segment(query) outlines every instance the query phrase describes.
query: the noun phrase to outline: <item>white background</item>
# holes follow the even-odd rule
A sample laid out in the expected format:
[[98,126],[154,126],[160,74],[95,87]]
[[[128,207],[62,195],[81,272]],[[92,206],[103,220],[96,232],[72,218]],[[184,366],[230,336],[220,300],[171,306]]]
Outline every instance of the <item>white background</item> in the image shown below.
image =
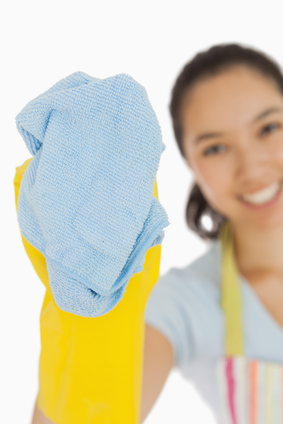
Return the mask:
[[[40,350],[39,327],[39,316],[44,293],[44,289],[23,248],[16,215],[13,182],[15,167],[21,165],[30,155],[16,128],[14,118],[28,102],[60,79],[76,71],[82,71],[100,79],[122,72],[129,74],[145,87],[162,128],[164,142],[167,147],[162,156],[157,177],[160,201],[167,211],[171,225],[166,230],[166,235],[162,246],[161,275],[173,266],[185,266],[207,249],[206,245],[186,227],[184,212],[192,176],[180,155],[173,135],[168,108],[171,87],[182,66],[198,52],[216,44],[230,42],[241,43],[265,51],[282,65],[283,61],[282,38],[283,0],[262,1],[258,0],[197,0],[193,1],[169,0],[106,0],[54,1],[11,0],[4,3],[0,10],[1,72],[1,153],[0,182],[1,186],[0,255],[1,306],[0,371],[0,422],[4,424],[29,424],[37,390],[37,369]],[[214,424],[212,415],[189,383],[182,378],[177,371],[173,371],[152,411],[146,420],[146,424],[160,423],[164,424],[175,423]]]

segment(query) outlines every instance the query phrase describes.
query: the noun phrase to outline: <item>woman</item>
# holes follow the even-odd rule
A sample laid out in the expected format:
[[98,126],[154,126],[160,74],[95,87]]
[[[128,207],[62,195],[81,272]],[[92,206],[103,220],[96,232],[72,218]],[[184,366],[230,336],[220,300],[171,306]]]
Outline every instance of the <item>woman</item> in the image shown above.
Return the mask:
[[[147,303],[143,393],[141,421],[146,417],[159,394],[173,365],[178,366],[184,375],[192,380],[214,412],[217,422],[230,423],[274,423],[283,421],[283,195],[282,191],[283,171],[283,76],[278,66],[267,55],[236,44],[215,46],[199,54],[184,67],[173,88],[170,108],[175,135],[180,151],[194,174],[195,182],[188,201],[186,214],[188,226],[203,238],[212,241],[210,250],[191,265],[181,269],[174,268],[160,278]],[[210,231],[203,226],[203,216],[210,216],[213,224]]]
[[[283,244],[283,196],[282,191],[283,169],[283,77],[278,66],[264,54],[238,45],[219,45],[199,54],[184,67],[173,89],[170,107],[176,139],[181,152],[194,174],[195,184],[191,192],[186,212],[188,225],[203,238],[212,242],[208,252],[192,264],[182,269],[173,268],[159,279],[150,296],[145,314],[146,328],[141,423],[145,419],[157,398],[172,367],[177,365],[185,375],[193,380],[212,409],[218,422],[231,423],[281,422],[283,374],[281,365],[283,361]],[[50,423],[36,407],[32,424]],[[209,230],[203,226],[203,216],[211,216],[213,227]],[[246,363],[244,358],[252,360]]]

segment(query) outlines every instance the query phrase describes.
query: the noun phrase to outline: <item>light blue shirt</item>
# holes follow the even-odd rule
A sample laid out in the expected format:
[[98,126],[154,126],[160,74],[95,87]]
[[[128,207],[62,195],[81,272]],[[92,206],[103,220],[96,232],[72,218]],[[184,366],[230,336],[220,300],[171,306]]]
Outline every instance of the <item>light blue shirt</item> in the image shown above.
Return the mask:
[[[192,381],[201,394],[203,398],[211,407],[216,419],[221,422],[218,396],[216,388],[215,367],[218,358],[225,355],[224,343],[225,339],[225,318],[220,305],[220,275],[221,255],[219,242],[214,242],[207,252],[191,264],[183,268],[172,268],[164,275],[160,277],[151,294],[146,307],[145,316],[145,322],[161,332],[172,344],[176,365],[184,376]],[[261,360],[283,363],[283,329],[272,316],[262,303],[244,277],[240,275],[239,280],[242,295],[244,340],[246,357]]]

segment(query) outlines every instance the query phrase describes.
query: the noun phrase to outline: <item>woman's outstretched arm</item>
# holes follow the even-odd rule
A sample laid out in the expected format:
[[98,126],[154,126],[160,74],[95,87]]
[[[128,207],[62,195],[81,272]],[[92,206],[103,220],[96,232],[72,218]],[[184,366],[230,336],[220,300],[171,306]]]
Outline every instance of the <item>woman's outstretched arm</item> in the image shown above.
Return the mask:
[[[169,341],[159,332],[149,325],[145,325],[145,332],[144,356],[143,375],[143,380],[141,406],[140,423],[143,422],[153,406],[159,395],[173,366],[173,350]],[[43,413],[38,409],[36,404],[35,404],[32,422],[31,424],[54,424],[52,421],[45,417]]]
[[143,378],[142,393],[141,406],[140,423],[143,422],[153,406],[159,395],[173,366],[174,361],[172,345],[162,334],[149,325],[145,325],[144,363],[143,368]]
[[38,408],[36,403],[35,403],[32,420],[32,423],[30,424],[54,424],[51,420],[44,416],[44,415]]

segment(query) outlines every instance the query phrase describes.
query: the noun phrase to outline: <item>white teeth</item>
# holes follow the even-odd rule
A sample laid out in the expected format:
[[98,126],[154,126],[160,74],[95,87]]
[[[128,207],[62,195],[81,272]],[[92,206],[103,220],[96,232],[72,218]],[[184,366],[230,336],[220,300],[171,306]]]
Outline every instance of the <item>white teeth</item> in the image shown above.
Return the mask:
[[262,204],[271,200],[277,193],[281,185],[279,182],[276,182],[264,189],[253,194],[247,195],[243,195],[242,198],[246,201],[253,204]]

